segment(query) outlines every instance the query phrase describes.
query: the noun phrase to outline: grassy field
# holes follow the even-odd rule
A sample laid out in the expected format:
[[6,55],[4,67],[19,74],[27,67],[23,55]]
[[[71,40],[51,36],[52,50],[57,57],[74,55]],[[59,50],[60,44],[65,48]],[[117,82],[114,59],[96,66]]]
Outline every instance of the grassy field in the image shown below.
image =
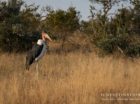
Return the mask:
[[[25,56],[24,54],[20,55],[14,54],[0,54],[0,104],[139,104],[140,102],[140,79],[139,81],[140,75],[140,59],[131,60],[127,58],[119,57],[108,56],[108,57],[101,58],[96,55],[92,53],[88,54],[75,53],[71,53],[66,55],[50,54],[45,56],[39,63],[39,73],[37,77],[35,65],[34,63],[31,67],[31,69],[29,72],[25,71],[24,66]],[[117,99],[119,98],[136,98],[132,99],[121,100]],[[120,95],[107,95],[109,94],[122,94]],[[114,100],[106,100],[111,97]],[[132,95],[126,96],[126,94],[134,94]]]

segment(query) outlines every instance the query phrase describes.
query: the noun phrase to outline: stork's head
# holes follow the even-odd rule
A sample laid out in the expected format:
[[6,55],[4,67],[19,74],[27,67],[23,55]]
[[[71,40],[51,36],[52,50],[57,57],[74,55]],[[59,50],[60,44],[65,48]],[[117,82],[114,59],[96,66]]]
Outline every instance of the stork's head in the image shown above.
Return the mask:
[[52,41],[52,40],[49,36],[46,31],[43,30],[42,33],[42,40],[46,41],[47,40]]

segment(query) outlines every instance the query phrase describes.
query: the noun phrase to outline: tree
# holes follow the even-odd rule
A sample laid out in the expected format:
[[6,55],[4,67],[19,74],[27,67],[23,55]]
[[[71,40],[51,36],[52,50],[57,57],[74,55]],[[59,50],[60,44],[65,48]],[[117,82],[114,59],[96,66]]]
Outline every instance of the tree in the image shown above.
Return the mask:
[[[125,0],[89,0],[91,3],[90,8],[92,20],[93,22],[95,18],[95,20],[98,19],[100,27],[101,29],[102,27],[102,35],[107,36],[108,32],[106,31],[108,28],[109,16],[109,12],[112,8],[113,6],[117,4],[121,1],[127,1]],[[102,7],[103,8],[98,11],[97,10],[95,7],[97,7],[93,5],[94,3],[97,4],[101,5]],[[92,26],[93,28],[95,27],[93,26]],[[96,11],[96,15],[95,13]],[[100,30],[99,28],[98,30]]]
[[140,18],[139,20],[140,16],[140,1],[138,0],[130,0],[131,4],[135,7],[132,9],[133,16],[132,21],[133,22],[132,26],[132,30],[134,33],[139,35],[140,33]]
[[55,10],[57,11],[52,10],[48,11],[48,14],[46,18],[42,23],[44,24],[44,28],[48,30],[52,35],[55,39],[62,40],[62,49],[64,48],[64,44],[66,40],[67,37],[71,34],[78,29],[79,29],[79,12],[76,11],[74,7],[70,7],[67,11],[61,10]]
[[[22,2],[18,2],[14,0],[12,0],[12,1],[8,3],[6,2],[2,2],[0,5],[0,10],[1,12],[0,14],[1,18],[0,16],[1,23],[0,21],[0,26],[2,29],[0,31],[0,41],[1,49],[8,51],[12,51],[12,47],[13,47],[16,40],[15,39],[17,36],[13,33],[13,29],[14,29],[16,23],[19,22],[18,16],[19,14],[20,9]],[[15,4],[16,2],[16,6]]]
[[0,49],[4,51],[12,52],[15,51],[15,52],[19,51],[23,51],[29,49],[29,47],[31,47],[33,39],[37,39],[37,36],[40,36],[38,35],[37,34],[35,38],[32,38],[36,35],[33,35],[37,30],[38,32],[40,21],[36,15],[36,10],[39,8],[34,6],[35,5],[29,6],[25,5],[25,10],[24,8],[21,12],[21,6],[23,6],[23,2],[22,1],[12,0],[8,2],[1,2],[0,5]]

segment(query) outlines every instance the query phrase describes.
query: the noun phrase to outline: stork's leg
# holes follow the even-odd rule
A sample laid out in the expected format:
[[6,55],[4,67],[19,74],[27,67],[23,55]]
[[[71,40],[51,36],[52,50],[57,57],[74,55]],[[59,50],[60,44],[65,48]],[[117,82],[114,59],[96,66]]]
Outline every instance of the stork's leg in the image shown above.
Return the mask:
[[36,77],[38,80],[38,72],[39,64],[37,60],[36,67]]

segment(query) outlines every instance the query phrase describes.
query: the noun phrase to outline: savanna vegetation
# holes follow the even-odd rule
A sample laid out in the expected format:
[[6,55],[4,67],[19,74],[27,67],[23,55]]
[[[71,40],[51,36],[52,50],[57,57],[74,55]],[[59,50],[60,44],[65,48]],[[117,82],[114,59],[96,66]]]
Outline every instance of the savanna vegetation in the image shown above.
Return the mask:
[[[70,53],[66,55],[60,54],[50,54],[45,56],[39,63],[39,72],[37,77],[36,67],[35,63],[32,65],[30,71],[26,72],[24,69],[24,64],[25,54],[1,54],[0,57],[0,104],[139,104],[140,94],[139,96],[140,86],[140,82],[139,77],[140,69],[139,71],[140,60],[136,59],[132,60],[127,58],[110,56],[102,58],[98,57],[96,54],[90,53],[86,54],[78,53]],[[112,93],[112,96],[108,95]]]
[[[60,47],[57,50],[65,52],[74,51],[80,49],[86,50],[90,52],[93,47],[98,50],[99,53],[109,54],[112,53],[119,52],[125,55],[130,56],[139,56],[140,52],[140,47],[139,38],[140,30],[139,32],[140,23],[139,25],[140,17],[139,13],[140,5],[140,1],[138,0],[90,0],[89,11],[90,9],[91,14],[88,21],[81,20],[80,12],[74,7],[70,7],[66,10],[55,10],[48,6],[42,8],[40,12],[38,10],[39,6],[34,5],[28,5],[24,2],[20,0],[12,0],[8,2],[0,2],[0,47],[1,51],[14,52],[24,52],[30,49],[32,45],[40,36],[41,29],[47,30],[55,42],[61,43]],[[128,2],[132,5],[127,7],[122,6],[114,13],[110,15],[110,12],[114,6],[127,3]],[[74,40],[76,38],[85,38],[85,40],[80,39],[80,41]],[[97,5],[99,5],[102,7],[100,9],[96,9]],[[82,41],[87,41],[83,46]],[[71,49],[65,49],[71,46]],[[70,38],[75,37],[72,39]]]
[[[75,7],[70,7],[66,10],[55,10],[48,6],[38,10],[40,7],[34,4],[30,5],[26,4],[26,2],[19,0],[9,0],[7,1],[0,1],[0,104],[140,104],[140,83],[139,79],[140,59],[131,57],[139,57],[140,53],[140,18],[140,0],[89,0],[90,3],[89,7],[90,13],[89,20],[81,20],[81,16],[79,11],[77,11]],[[40,32],[43,30],[47,30],[48,34],[53,38],[53,42],[49,43],[49,51],[39,62],[38,75],[36,69],[36,63],[34,63],[29,71],[25,71],[25,61],[26,53],[40,37]],[[109,13],[115,5],[126,4],[124,3],[129,2],[131,6],[126,8],[122,5],[115,13],[111,14]],[[97,5],[101,6],[100,11],[97,7]],[[106,57],[99,57],[104,55]]]

